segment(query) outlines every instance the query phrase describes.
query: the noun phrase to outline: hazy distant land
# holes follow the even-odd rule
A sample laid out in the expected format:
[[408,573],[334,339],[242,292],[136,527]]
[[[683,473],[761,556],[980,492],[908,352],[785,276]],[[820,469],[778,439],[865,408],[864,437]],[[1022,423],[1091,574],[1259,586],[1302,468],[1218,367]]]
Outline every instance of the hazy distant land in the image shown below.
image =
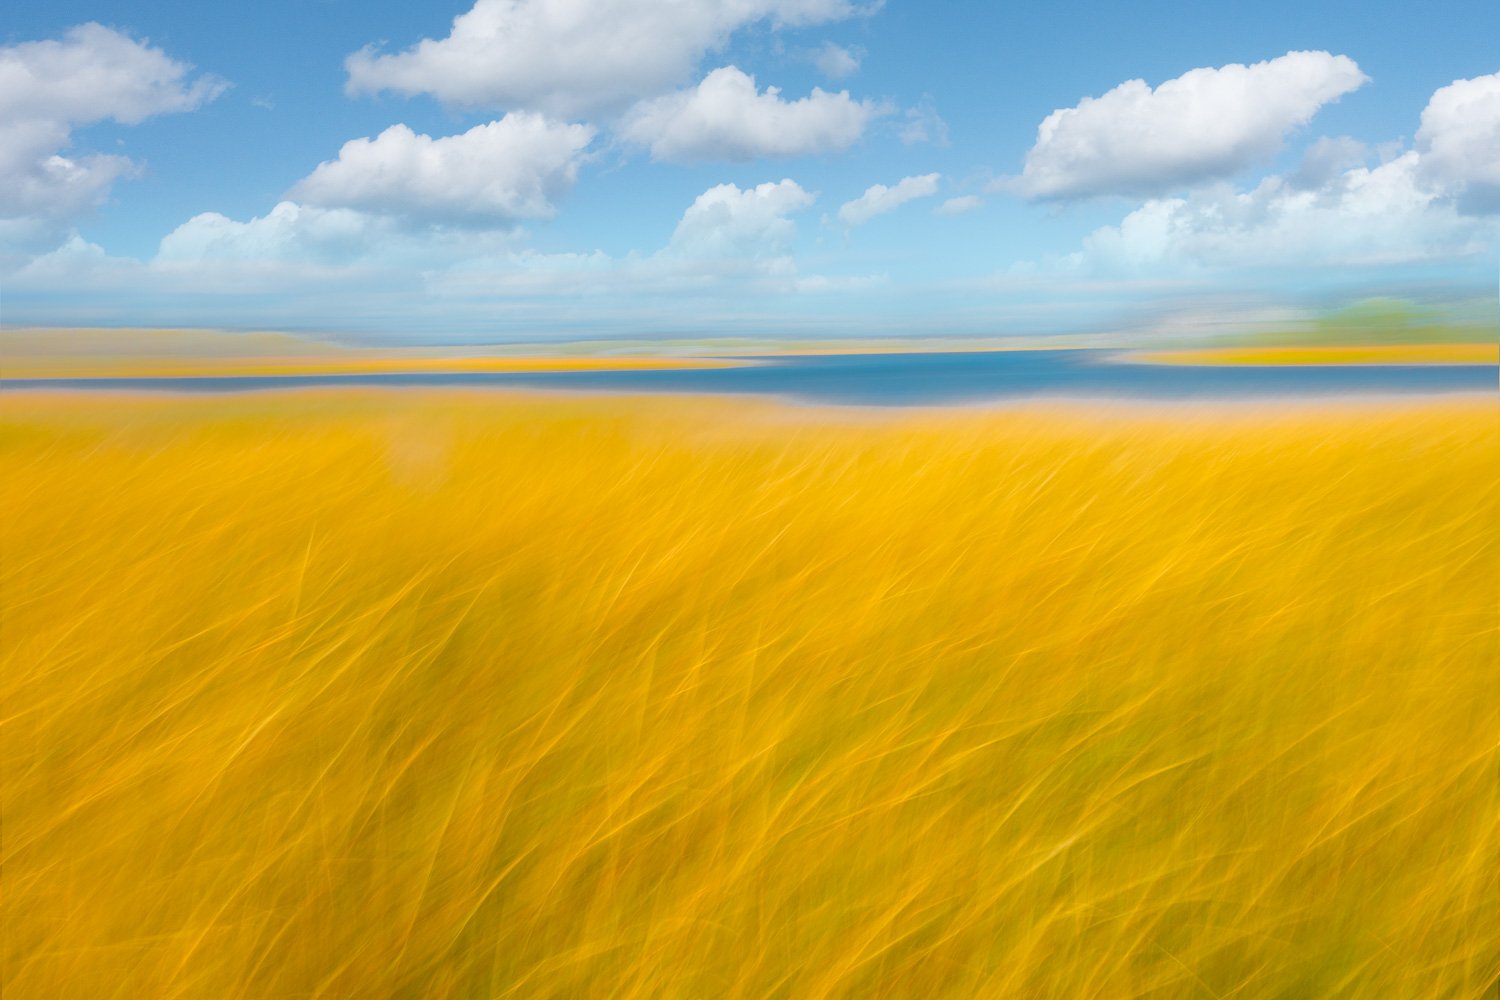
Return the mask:
[[665,338],[419,344],[279,332],[114,328],[16,328],[0,330],[0,378],[158,377],[233,375],[297,375],[392,372],[505,372],[619,370],[722,366],[744,357],[782,355],[1118,348],[1134,360],[1178,364],[1495,364],[1500,358],[1500,334],[1487,322],[1463,322],[1395,300],[1369,300],[1290,327],[1226,335],[1113,337],[1100,334],[1028,336],[790,339],[737,337]]

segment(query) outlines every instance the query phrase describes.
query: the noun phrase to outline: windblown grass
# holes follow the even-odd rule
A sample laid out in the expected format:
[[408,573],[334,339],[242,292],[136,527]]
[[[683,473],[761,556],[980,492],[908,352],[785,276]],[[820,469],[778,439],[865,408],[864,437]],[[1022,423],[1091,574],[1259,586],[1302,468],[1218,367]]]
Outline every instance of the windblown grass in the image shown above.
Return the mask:
[[201,398],[0,396],[3,641],[3,984],[6,998],[935,997],[1493,997],[1500,954],[1497,638],[1500,444],[1492,400],[1280,413],[1037,409],[896,417],[711,402],[367,393]]

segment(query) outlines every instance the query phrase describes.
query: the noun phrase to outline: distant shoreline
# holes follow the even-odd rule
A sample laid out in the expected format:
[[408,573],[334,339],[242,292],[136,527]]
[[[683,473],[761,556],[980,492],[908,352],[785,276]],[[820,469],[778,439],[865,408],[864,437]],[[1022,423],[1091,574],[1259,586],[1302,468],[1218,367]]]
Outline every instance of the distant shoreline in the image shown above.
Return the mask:
[[410,362],[363,367],[293,372],[257,371],[215,376],[206,369],[184,375],[0,378],[0,392],[34,390],[108,392],[125,391],[203,393],[263,392],[281,389],[364,386],[397,389],[519,388],[635,394],[746,394],[852,406],[946,406],[1040,398],[1078,398],[1185,401],[1264,400],[1358,395],[1492,393],[1496,387],[1497,367],[1484,364],[1169,365],[1122,361],[1118,351],[1017,351],[1001,352],[760,356],[741,360],[687,359],[478,359],[465,371],[437,365],[412,372]]
[[365,345],[274,333],[233,333],[203,330],[10,329],[0,332],[0,378],[11,381],[57,379],[161,379],[587,373],[694,371],[756,366],[759,359],[784,359],[1021,354],[1036,352],[1090,351],[1119,365],[1206,367],[1456,366],[1500,364],[1500,348],[1493,342],[1438,341],[1433,343],[1249,344],[1218,346],[1118,347],[1088,339],[1062,337],[1048,341],[940,338],[906,341],[882,339],[764,343],[733,341],[664,342],[455,345]]
[[1495,343],[1448,343],[1379,344],[1371,345],[1303,345],[1214,347],[1161,350],[1139,350],[1123,352],[1118,359],[1125,362],[1176,365],[1249,366],[1419,365],[1449,365],[1500,364],[1500,346]]

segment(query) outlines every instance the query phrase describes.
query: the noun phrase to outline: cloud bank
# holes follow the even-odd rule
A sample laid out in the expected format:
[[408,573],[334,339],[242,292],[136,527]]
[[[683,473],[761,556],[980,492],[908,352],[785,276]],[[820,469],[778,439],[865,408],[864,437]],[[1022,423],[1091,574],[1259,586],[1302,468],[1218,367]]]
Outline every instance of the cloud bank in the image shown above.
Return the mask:
[[1172,264],[1215,268],[1366,267],[1402,264],[1485,253],[1493,244],[1496,227],[1462,214],[1420,183],[1418,153],[1408,152],[1386,164],[1345,170],[1320,188],[1307,190],[1274,175],[1244,193],[1225,187],[1209,189],[1185,198],[1153,199],[1127,216],[1119,225],[1100,229],[1085,240],[1085,254],[1091,261],[1127,270],[1151,271]]

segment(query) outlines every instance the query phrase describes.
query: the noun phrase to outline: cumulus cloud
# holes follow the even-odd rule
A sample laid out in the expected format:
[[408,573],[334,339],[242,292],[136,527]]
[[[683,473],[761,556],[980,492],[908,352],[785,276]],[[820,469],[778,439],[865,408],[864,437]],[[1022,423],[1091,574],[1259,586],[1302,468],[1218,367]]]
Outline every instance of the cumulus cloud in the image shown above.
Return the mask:
[[66,235],[72,222],[88,209],[104,201],[117,178],[138,176],[139,166],[124,155],[94,155],[70,157],[46,151],[47,139],[25,134],[24,128],[0,127],[0,248],[36,251],[53,247]]
[[156,115],[194,110],[219,95],[227,84],[213,76],[192,77],[192,68],[142,41],[92,22],[69,29],[61,39],[25,42],[0,49],[0,240],[29,249],[49,249],[63,240],[71,220],[106,197],[115,179],[136,174],[139,166],[124,156],[103,154],[65,156],[75,129],[109,120],[131,126]]
[[227,84],[211,75],[190,80],[191,66],[170,58],[160,49],[93,22],[69,29],[61,39],[20,43],[0,50],[0,119],[9,122],[51,121],[74,127],[110,119],[131,126],[159,114],[193,110],[220,94]]
[[1033,198],[1060,199],[1107,195],[1155,196],[1231,176],[1276,154],[1288,132],[1307,123],[1322,106],[1362,86],[1368,79],[1351,58],[1316,52],[1294,52],[1257,64],[1194,69],[1153,89],[1141,79],[1127,81],[1098,98],[1087,98],[1074,107],[1055,111],[1042,122],[1015,187]]
[[689,76],[706,54],[722,47],[736,30],[762,21],[777,26],[805,26],[846,19],[860,11],[850,0],[490,0],[478,0],[469,11],[456,17],[447,38],[423,40],[403,51],[388,54],[369,47],[347,58],[348,91],[357,94],[387,90],[405,94],[430,94],[447,103],[465,106],[539,110],[561,117],[618,110],[639,99],[658,94]]
[[776,258],[786,253],[797,229],[790,216],[811,206],[817,197],[789,178],[742,190],[732,182],[718,185],[702,193],[686,211],[674,232],[667,251],[670,256]]
[[760,157],[793,157],[843,150],[860,138],[868,122],[881,111],[874,103],[854,101],[845,90],[835,94],[814,87],[809,97],[787,101],[774,86],[758,92],[755,78],[732,66],[712,70],[697,87],[643,102],[628,112],[617,131],[624,140],[650,147],[653,159],[672,161],[730,160],[744,161]]
[[470,222],[501,223],[552,216],[555,199],[573,186],[584,150],[592,141],[596,131],[588,125],[554,123],[537,114],[517,112],[454,136],[432,138],[398,123],[374,138],[361,138],[344,143],[337,159],[323,163],[291,189],[290,196],[312,206],[349,209],[425,222],[465,223]]
[[869,187],[860,197],[845,203],[839,208],[838,217],[847,227],[860,225],[879,215],[887,213],[912,200],[936,194],[941,176],[938,172],[924,175],[906,177],[893,186],[878,184]]
[[1459,80],[1436,91],[1423,112],[1415,141],[1420,154],[1423,180],[1437,190],[1456,200],[1463,211],[1475,213],[1500,212],[1500,73],[1469,79]]
[[1500,223],[1463,215],[1422,183],[1420,154],[1410,151],[1375,167],[1356,167],[1340,172],[1319,188],[1310,189],[1275,175],[1246,192],[1218,186],[1183,197],[1150,200],[1115,226],[1104,227],[1091,234],[1074,262],[1113,271],[1152,271],[1165,264],[1214,268],[1369,267],[1458,258],[1492,252],[1500,235]]

